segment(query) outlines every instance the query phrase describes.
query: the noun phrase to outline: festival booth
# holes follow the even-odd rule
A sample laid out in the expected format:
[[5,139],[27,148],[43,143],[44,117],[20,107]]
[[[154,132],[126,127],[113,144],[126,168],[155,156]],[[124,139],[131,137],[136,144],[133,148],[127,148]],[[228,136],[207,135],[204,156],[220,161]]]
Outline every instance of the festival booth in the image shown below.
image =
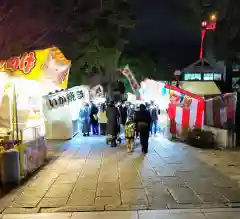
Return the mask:
[[163,94],[168,95],[169,99],[168,114],[170,122],[170,133],[174,136],[183,140],[185,140],[189,131],[193,129],[202,129],[204,120],[204,99],[196,95],[189,92],[173,86],[166,84],[163,90]]
[[[8,172],[14,162],[12,160],[4,158],[13,152],[19,154],[16,158],[19,164],[18,166],[21,177],[23,177],[32,172],[44,163],[46,156],[46,147],[44,121],[42,110],[42,96],[50,91],[54,90],[61,87],[64,88],[67,84],[68,73],[70,66],[70,61],[66,62],[63,55],[57,48],[53,47],[48,49],[29,52],[24,53],[23,55],[4,60],[0,62],[0,108],[1,112],[0,117],[0,156],[1,180],[8,180],[4,176]],[[8,171],[3,172],[4,168],[8,168]],[[6,166],[7,161],[10,165]],[[14,170],[16,174],[18,171]]]
[[159,120],[159,124],[164,133],[165,136],[170,134],[178,138],[185,139],[187,135],[188,131],[194,128],[203,128],[204,106],[204,99],[194,94],[176,87],[169,85],[165,83],[147,79],[140,83],[141,85],[140,93],[144,101],[148,102],[153,101],[159,107],[160,111]]
[[235,135],[234,131],[235,127],[235,118],[237,99],[237,93],[226,93],[228,94],[223,94],[213,98],[205,100],[205,124],[204,129],[210,131],[215,134],[214,135],[215,141],[217,145],[225,148],[232,148],[236,146],[235,139]]
[[80,131],[79,122],[79,114],[80,110],[84,105],[85,102],[89,102],[89,90],[88,86],[77,86],[70,89],[55,92],[50,94],[43,97],[43,113],[47,122],[45,128],[46,126],[46,139],[63,139],[65,140],[70,139],[76,135]]
[[169,95],[165,92],[166,93],[162,92],[167,90],[165,88],[165,83],[156,81],[154,80],[146,79],[140,83],[141,88],[139,90],[140,95],[140,99],[144,100],[144,101],[149,103],[152,101],[157,105],[159,110],[160,110],[160,115],[158,115],[158,125],[159,131],[166,137],[170,136],[169,135],[169,121],[167,111],[169,104]]

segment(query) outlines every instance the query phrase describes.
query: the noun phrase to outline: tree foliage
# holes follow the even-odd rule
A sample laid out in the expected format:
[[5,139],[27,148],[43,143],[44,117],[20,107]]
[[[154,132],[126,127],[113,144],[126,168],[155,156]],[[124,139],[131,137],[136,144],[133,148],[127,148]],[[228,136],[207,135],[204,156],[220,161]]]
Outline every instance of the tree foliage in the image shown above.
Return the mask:
[[[91,25],[94,21],[100,8],[100,4],[99,0],[77,0],[79,1],[71,0],[66,1],[60,0],[42,1],[20,0],[2,0],[0,4],[0,28],[1,32],[0,39],[1,50],[0,55],[1,59],[7,58],[14,55],[18,55],[26,51],[45,48],[49,46],[54,45],[64,49],[74,42],[85,32],[88,31],[89,25]],[[70,57],[71,59],[75,57]]]
[[218,2],[216,0],[216,7],[219,11],[219,15],[218,19],[216,32],[214,37],[216,50],[217,58],[227,61],[230,60],[234,60],[239,56],[240,46],[240,15],[239,17],[240,11],[240,2],[236,0],[226,1],[228,0],[222,0]]
[[[81,37],[81,40],[75,48],[78,48],[82,50],[82,56],[74,62],[75,67],[71,71],[70,77],[70,81],[73,81],[75,76],[81,74],[84,81],[91,85],[100,84],[108,84],[117,79],[119,75],[118,68],[118,62],[120,57],[126,41],[128,37],[128,32],[134,25],[135,20],[129,4],[125,1],[118,0],[103,2],[103,3],[99,14],[95,20],[92,26],[91,24],[90,31],[84,36],[86,37]],[[87,62],[87,69],[84,69],[83,66]],[[96,72],[92,71],[95,67]]]
[[128,1],[122,0],[60,0],[42,1],[20,0],[2,0],[0,4],[0,44],[1,48],[0,55],[0,59],[5,59],[14,55],[18,55],[30,50],[41,49],[54,45],[61,49],[68,59],[72,60],[72,66],[69,81],[70,86],[78,85],[83,81],[87,81],[89,74],[81,74],[87,71],[81,71],[84,63],[87,61],[90,73],[92,68],[96,67],[98,73],[111,75],[115,70],[118,65],[118,60],[122,51],[128,30],[134,26],[134,16],[129,6]]

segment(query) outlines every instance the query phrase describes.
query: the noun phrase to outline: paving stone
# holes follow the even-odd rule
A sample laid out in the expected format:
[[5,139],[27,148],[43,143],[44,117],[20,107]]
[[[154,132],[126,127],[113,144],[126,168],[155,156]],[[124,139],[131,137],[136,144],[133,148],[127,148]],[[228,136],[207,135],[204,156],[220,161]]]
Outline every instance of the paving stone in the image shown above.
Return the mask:
[[3,212],[3,214],[29,214],[38,213],[40,209],[38,208],[17,208],[10,207],[6,208]]
[[128,205],[148,205],[148,200],[144,189],[131,189],[127,190],[122,190],[122,194],[121,195],[122,199],[122,203]]
[[98,184],[97,178],[95,179],[94,177],[93,179],[89,178],[79,178],[76,182],[75,187],[84,189],[95,190],[97,188],[97,184]]
[[182,188],[184,187],[177,188],[178,187],[174,188],[170,188],[170,190],[168,187],[168,190],[173,197],[177,203],[181,204],[200,203],[200,199],[188,188]]
[[203,194],[207,195],[207,194],[209,195],[218,193],[218,189],[215,187],[211,186],[211,184],[208,184],[204,182],[200,183],[202,182],[199,182],[195,183],[187,183],[187,184],[191,189],[192,190],[196,193],[199,194]]
[[73,188],[73,184],[54,184],[49,190],[46,194],[45,197],[60,198],[60,197],[64,198],[69,196]]
[[13,201],[19,196],[21,195],[22,191],[22,189],[16,189],[12,191],[11,192],[0,199],[0,211],[2,212],[6,207],[10,206]]
[[139,219],[147,219],[145,218],[152,219],[156,219],[154,218],[161,219],[167,219],[165,218],[174,219],[193,219],[191,218],[200,219],[206,219],[206,216],[205,218],[204,214],[197,212],[186,212],[174,213],[168,212],[164,213],[164,212],[160,210],[158,211],[139,211]]
[[99,183],[98,185],[97,192],[97,196],[105,197],[120,196],[120,186],[118,182],[117,183],[115,182],[111,183],[107,182],[108,183]]
[[[97,208],[99,205],[101,210],[104,206],[106,210],[113,210],[162,209],[166,207],[181,208],[202,208],[234,206],[238,206],[240,198],[238,181],[240,181],[239,158],[240,153],[226,151],[222,152],[207,150],[209,151],[200,150],[181,143],[173,142],[156,137],[150,139],[149,152],[146,156],[141,156],[141,148],[137,147],[134,153],[127,155],[125,147],[109,148],[105,143],[105,137],[84,138],[78,137],[74,140],[75,143],[56,160],[52,162],[41,170],[23,186],[11,193],[11,196],[6,196],[0,200],[0,211],[13,205],[15,209],[22,208],[34,208],[40,206],[44,212],[47,208],[57,211],[65,211],[64,207],[71,209]],[[26,199],[27,195],[30,199]]]
[[95,201],[95,205],[108,205],[112,204],[115,205],[119,205],[121,204],[121,200],[120,196],[113,196],[111,197],[96,197]]
[[118,180],[118,176],[114,176],[108,175],[109,176],[104,175],[106,176],[99,176],[99,180],[98,181],[102,183],[107,182],[117,182]]
[[240,212],[217,212],[213,213],[207,213],[203,214],[208,218],[206,219],[238,219],[240,216]]
[[198,194],[198,195],[204,204],[205,203],[226,203],[229,201],[226,199],[221,195],[217,193],[213,193],[211,194]]
[[32,195],[21,195],[15,199],[9,206],[9,207],[20,208],[31,208],[36,207],[42,198],[43,197],[39,197]]
[[46,188],[42,188],[44,187],[38,189],[34,187],[29,187],[25,189],[24,189],[21,195],[34,196],[39,197],[43,197],[46,193],[49,188],[50,187]]
[[38,205],[38,207],[44,208],[48,208],[59,207],[66,205],[68,198],[43,198]]
[[42,190],[48,190],[55,181],[56,179],[41,180],[39,177],[38,179],[37,179],[32,183],[31,183],[29,187],[33,188],[34,189],[40,188],[38,189]]
[[67,183],[71,184],[76,182],[78,177],[79,177],[79,174],[75,174],[77,173],[73,174],[61,174],[57,179],[55,182],[55,183],[60,184],[69,184]]
[[132,211],[141,210],[145,210],[149,209],[149,206],[147,205],[114,205],[110,204],[105,206],[105,210],[110,211]]
[[177,177],[161,177],[161,179],[164,185],[169,188],[183,187],[187,187],[187,186],[182,180]]
[[163,190],[146,190],[149,204],[151,207],[152,210],[154,206],[155,210],[157,206],[160,208],[166,208],[166,206],[173,203],[175,204],[176,202],[172,196],[170,194]]
[[121,189],[132,189],[143,188],[143,185],[141,179],[138,177],[129,178],[125,177],[127,178],[122,177],[121,179],[120,177],[120,185]]
[[71,219],[80,219],[78,218],[87,219],[95,219],[93,218],[106,219],[138,219],[138,215],[136,211],[135,212],[127,211],[118,211],[120,212],[114,211],[109,211],[107,212],[100,212],[88,213],[90,212],[82,213],[73,213]]
[[78,189],[74,189],[67,203],[67,205],[74,206],[90,205],[94,205],[95,195],[96,197],[96,191],[92,190],[86,190]]
[[224,196],[224,198],[225,198],[230,202],[234,202],[232,203],[237,202],[237,204],[240,200],[240,192],[238,188],[238,190],[232,189],[228,188],[230,189],[225,189],[225,190],[223,189],[219,191],[220,194]]
[[176,170],[164,168],[160,169],[162,170],[157,170],[157,174],[158,176],[169,177],[177,175],[176,174]]

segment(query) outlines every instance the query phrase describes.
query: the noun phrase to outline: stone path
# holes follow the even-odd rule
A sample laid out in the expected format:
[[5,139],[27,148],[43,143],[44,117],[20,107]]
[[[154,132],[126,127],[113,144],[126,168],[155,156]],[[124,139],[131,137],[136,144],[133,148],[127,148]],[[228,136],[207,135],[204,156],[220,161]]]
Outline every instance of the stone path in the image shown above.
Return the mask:
[[194,219],[192,218],[199,219],[236,219],[240,218],[240,209],[221,209],[191,210],[187,209],[181,210],[150,210],[128,211],[116,211],[94,212],[83,212],[61,213],[51,213],[29,214],[8,214],[0,216],[0,218],[7,219],[30,219],[34,218],[38,219],[114,219],[172,219]]
[[174,143],[162,138],[151,139],[149,153],[145,156],[141,154],[141,150],[139,145],[132,154],[127,154],[124,145],[116,148],[111,148],[105,144],[105,137],[99,137],[83,138],[78,136],[71,141],[67,150],[57,159],[43,168],[24,185],[16,189],[0,200],[0,209],[3,214],[49,212],[101,211],[126,210],[163,209],[211,208],[216,207],[220,208],[229,207],[238,207],[240,202],[240,191],[236,180],[231,179],[209,164],[206,160],[200,159],[199,150],[180,143]]

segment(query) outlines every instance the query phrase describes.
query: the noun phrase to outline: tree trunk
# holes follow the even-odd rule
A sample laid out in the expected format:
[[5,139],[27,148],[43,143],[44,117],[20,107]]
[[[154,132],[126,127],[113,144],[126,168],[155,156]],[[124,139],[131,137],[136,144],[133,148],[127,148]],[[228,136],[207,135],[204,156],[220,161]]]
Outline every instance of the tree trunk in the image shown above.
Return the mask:
[[231,60],[227,60],[226,63],[226,69],[225,84],[225,88],[223,92],[227,93],[228,92],[232,92],[232,69],[233,61]]
[[108,94],[107,94],[109,102],[110,100],[111,102],[114,98],[113,95],[114,97],[113,92],[112,84],[113,83],[109,82],[107,88],[108,86]]

